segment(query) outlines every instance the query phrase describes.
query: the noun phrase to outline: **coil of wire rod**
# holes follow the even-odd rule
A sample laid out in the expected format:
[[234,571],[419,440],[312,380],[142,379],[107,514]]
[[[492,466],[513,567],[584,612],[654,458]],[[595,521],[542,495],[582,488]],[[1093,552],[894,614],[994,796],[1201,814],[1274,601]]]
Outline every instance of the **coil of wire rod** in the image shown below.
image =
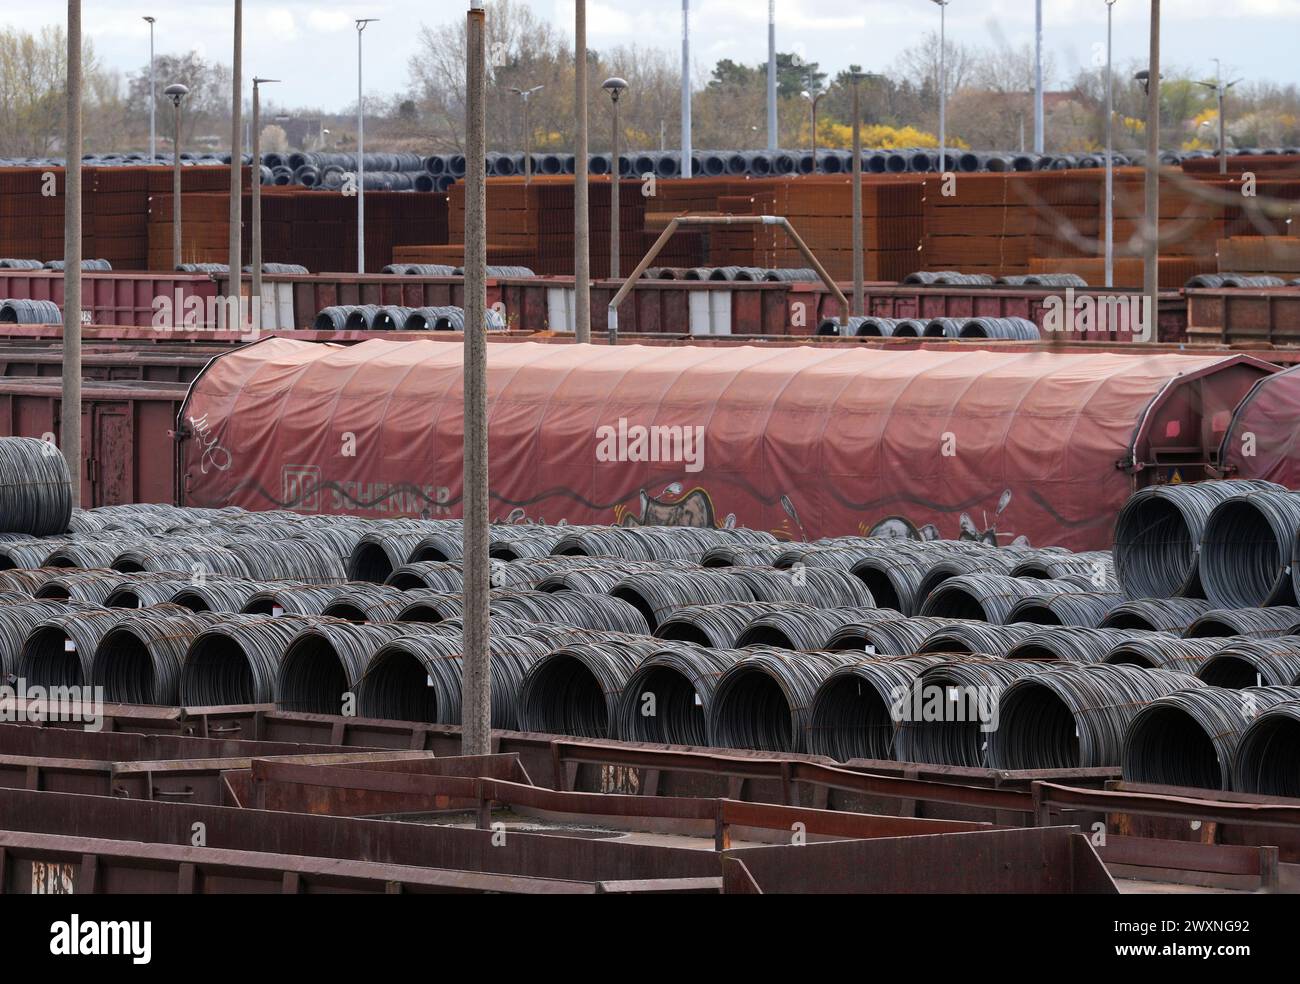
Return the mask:
[[[629,574],[609,589],[609,595],[625,602],[637,609],[652,632],[663,619],[669,617],[680,608],[705,605],[718,605],[728,602],[753,602],[755,598],[747,583],[727,570],[699,569],[689,571],[658,571]],[[788,579],[790,574],[779,575]]]
[[1175,633],[1181,635],[1198,617],[1213,609],[1211,603],[1202,598],[1173,598],[1163,599],[1147,598],[1127,601],[1111,610],[1101,624],[1103,628],[1142,629]]
[[50,553],[51,543],[50,539],[29,539],[17,534],[0,534],[0,570],[4,570],[41,567]]
[[667,570],[687,570],[696,568],[686,562],[644,562],[589,558],[584,556],[553,557],[529,558],[522,561],[502,564],[493,569],[498,581],[504,586],[528,587],[547,592],[571,590],[587,594],[606,594],[627,575]]
[[919,653],[950,653],[985,654],[1003,657],[1023,638],[1033,632],[1039,630],[1040,626],[1022,623],[1011,623],[1005,625],[954,619],[938,626],[928,634],[915,651]]
[[353,544],[348,542],[347,549],[333,552],[321,548],[325,531],[321,531],[315,536],[305,533],[298,538],[280,540],[270,545],[260,540],[231,543],[228,549],[242,560],[250,577],[267,581],[284,580],[322,584],[346,582],[347,578],[344,558],[350,553]]
[[1231,497],[1257,491],[1277,491],[1282,488],[1272,483],[1252,480],[1229,480],[1144,487],[1128,498],[1117,517],[1114,535],[1114,563],[1121,590],[1131,599],[1205,596],[1201,575],[1200,546],[1208,518],[1215,507]]
[[655,559],[651,552],[649,543],[632,528],[618,527],[599,527],[576,530],[563,537],[556,543],[551,552],[556,555],[563,556],[614,557],[619,559],[649,561]]
[[17,658],[17,676],[25,680],[29,686],[85,686],[89,683],[94,654],[103,636],[113,627],[138,613],[127,609],[82,608],[77,610],[53,615],[36,624],[26,635]]
[[555,622],[578,627],[637,635],[650,635],[650,630],[644,616],[637,608],[625,601],[608,595],[592,595],[569,592],[512,591],[490,601],[490,611],[525,621]]
[[753,646],[801,651],[826,650],[828,640],[846,625],[859,622],[865,616],[869,618],[876,609],[868,608],[845,608],[821,609],[794,603],[791,607],[779,609],[751,621],[737,639],[737,648],[741,649]]
[[895,751],[899,761],[986,768],[988,760],[988,741],[999,725],[998,702],[1005,689],[1021,677],[1041,671],[1043,665],[1025,661],[1010,661],[972,654],[955,656],[925,667],[915,678],[910,689],[892,709],[898,726],[895,736]]
[[265,583],[244,578],[211,576],[193,579],[175,591],[170,602],[199,613],[205,611],[239,613],[252,596],[266,587]]
[[66,569],[48,578],[32,592],[33,598],[49,600],[75,600],[100,605],[117,584],[124,580],[124,575],[111,569],[99,568],[83,569]]
[[358,700],[356,689],[367,667],[377,650],[387,643],[404,636],[429,633],[426,627],[412,623],[359,624],[321,617],[301,629],[286,646],[277,667],[276,702],[279,708],[290,711],[327,714],[354,714]]
[[407,563],[422,562],[440,562],[445,563],[453,561],[459,562],[462,556],[463,543],[461,531],[457,530],[435,530],[422,537],[408,554]]
[[1300,797],[1300,771],[1295,767],[1300,758],[1300,701],[1286,701],[1275,705],[1257,716],[1239,737],[1233,771],[1234,791],[1269,796]]
[[286,648],[298,632],[318,621],[321,617],[288,615],[277,618],[251,615],[224,614],[223,618],[196,636],[191,643],[182,665],[178,689],[181,703],[186,706],[210,706],[236,704],[271,703],[275,702],[278,667]]
[[35,569],[17,569],[0,571],[0,589],[14,591],[34,596],[35,592],[47,581],[66,573],[66,569],[54,568],[37,568]]
[[1300,607],[1288,606],[1267,608],[1221,609],[1207,611],[1187,627],[1184,634],[1186,638],[1205,638],[1235,636],[1243,636],[1255,638],[1268,638],[1294,634],[1293,630],[1300,624]]
[[1162,696],[1143,707],[1133,718],[1124,735],[1121,762],[1123,780],[1131,782],[1225,790],[1235,789],[1234,769],[1240,736],[1259,714],[1282,702],[1300,700],[1300,687],[1253,687],[1241,690],[1207,686]]
[[791,603],[751,602],[679,607],[667,618],[661,620],[654,633],[660,639],[692,643],[718,649],[735,649],[739,638],[752,621],[790,606]]
[[1139,640],[1162,642],[1176,641],[1179,637],[1166,633],[1155,633],[1144,630],[1127,630],[1068,626],[1054,626],[1036,630],[1021,638],[1006,654],[1006,659],[1024,659],[1044,662],[1093,663],[1103,662],[1107,656],[1118,647]]
[[509,561],[527,558],[541,558],[551,554],[554,546],[563,536],[566,528],[520,525],[519,526],[493,527],[489,528],[489,553],[492,558]]
[[[925,599],[943,582],[955,576],[977,573],[997,573],[1010,574],[1013,568],[1017,566],[1016,556],[1002,551],[989,550],[983,554],[956,554],[949,556],[936,555],[919,561],[917,565],[925,572],[915,591],[918,598]],[[1024,574],[1012,576],[1035,576]]]
[[956,623],[952,620],[920,617],[903,617],[888,609],[879,609],[879,617],[861,618],[840,628],[827,640],[826,649],[834,651],[848,651],[871,656],[901,656],[915,653],[927,637],[939,628]]
[[1017,770],[1094,768],[1119,765],[1123,754],[1124,734],[1135,715],[1150,702],[1178,691],[1202,687],[1202,683],[1190,674],[1122,665],[1092,664],[1060,664],[1013,682],[1000,695],[997,727],[989,734],[988,757],[990,767]]
[[[376,649],[357,687],[358,708],[363,716],[454,725],[461,724],[463,653],[463,637],[449,626],[444,631],[399,637]],[[495,625],[488,644],[491,655],[491,727],[514,730],[518,728],[517,708],[520,683],[527,668],[551,650],[544,642],[524,636],[498,634]]]
[[415,589],[402,592],[411,599],[398,611],[395,621],[430,623],[434,624],[463,617],[464,611],[463,597],[459,594],[440,593],[431,589]]
[[0,678],[16,672],[23,643],[37,625],[52,617],[68,613],[69,604],[55,601],[29,601],[0,604]]
[[176,592],[188,586],[190,582],[185,578],[160,576],[155,578],[141,578],[135,575],[118,575],[119,583],[103,598],[102,605],[109,608],[146,608],[164,604],[174,604],[173,600]]
[[45,537],[52,533],[64,533],[73,514],[72,478],[62,452],[51,442],[32,437],[0,437],[0,533],[26,533],[36,537]]
[[345,584],[330,585],[316,584],[285,584],[281,582],[269,586],[249,597],[241,610],[242,614],[277,616],[287,613],[303,615],[321,615],[326,608],[351,587]]
[[617,735],[622,740],[701,746],[709,745],[709,710],[718,676],[744,654],[735,650],[718,650],[682,643],[667,643],[643,658],[624,686],[617,707]]
[[1113,608],[1125,599],[1118,593],[1067,591],[1029,596],[1021,599],[1012,607],[1007,617],[1009,622],[1033,623],[1043,625],[1098,627]]
[[1245,608],[1264,605],[1297,605],[1297,599],[1292,580],[1293,546],[1300,528],[1300,495],[1282,491],[1258,491],[1228,498],[1214,507],[1205,524],[1200,553],[1201,580],[1207,597],[1217,608]]
[[1007,573],[1014,577],[1035,577],[1045,579],[1057,579],[1072,575],[1083,575],[1091,581],[1095,591],[1118,591],[1112,555],[1109,551],[1091,551],[1072,554],[1062,554],[1044,551],[1032,553],[1016,563]]
[[998,574],[965,574],[944,580],[925,601],[919,613],[926,616],[977,620],[1000,624],[1008,622],[1011,611],[1019,600],[1057,591],[1082,591],[1087,589],[1076,582],[1064,579],[1015,578]]
[[173,605],[137,610],[129,618],[109,629],[100,640],[92,658],[90,676],[93,685],[104,687],[104,700],[135,704],[176,705],[179,697],[178,684],[182,664],[190,644],[198,634],[224,617],[217,613],[194,613]]
[[1133,665],[1147,668],[1172,670],[1195,675],[1208,659],[1223,648],[1240,640],[1230,637],[1212,637],[1192,639],[1166,637],[1163,633],[1128,640],[1117,645],[1104,657],[1103,662],[1112,665]]
[[875,601],[865,583],[849,571],[811,566],[796,566],[788,570],[766,567],[738,567],[725,569],[748,588],[755,600],[772,602],[787,601],[817,607],[835,607],[874,608]]
[[346,576],[349,581],[384,584],[394,571],[405,563],[411,552],[426,535],[425,531],[382,529],[365,534],[358,542],[348,559],[346,567]]
[[1009,340],[1041,340],[1041,333],[1037,324],[1027,319],[1018,317],[984,317],[966,320],[960,327],[957,337],[963,339],[979,338]]
[[787,548],[776,544],[763,544],[753,545],[735,544],[713,547],[705,551],[700,560],[702,566],[712,568],[741,567],[759,567],[774,566],[774,561]]
[[424,588],[445,592],[460,592],[463,587],[463,573],[459,565],[442,561],[422,560],[405,564],[394,570],[385,583],[401,590]]
[[113,562],[122,551],[121,539],[116,538],[110,539],[75,537],[53,545],[53,549],[49,549],[40,566],[49,567],[96,569],[107,569],[112,567]]
[[619,698],[641,659],[664,646],[657,640],[629,637],[615,640],[570,644],[540,658],[527,669],[520,684],[518,708],[519,727],[524,731],[601,738],[613,736]]
[[365,582],[358,582],[339,587],[334,599],[321,610],[320,614],[355,622],[386,622],[397,621],[400,612],[412,603],[411,594],[389,586]]
[[709,711],[709,730],[712,744],[722,747],[793,752],[805,751],[807,726],[812,701],[822,681],[835,669],[855,661],[857,657],[841,653],[825,652],[798,653],[767,649],[748,650],[718,677]]
[[922,567],[903,556],[875,555],[860,559],[852,565],[851,572],[865,584],[878,607],[892,609],[909,616],[917,613],[923,599],[919,594],[919,589],[925,573]]
[[228,547],[195,540],[162,541],[117,552],[111,563],[113,569],[126,573],[148,571],[190,574],[193,578],[234,577],[250,577],[250,572],[243,559]]
[[1300,636],[1289,635],[1274,638],[1230,640],[1231,644],[1220,649],[1203,663],[1196,674],[1207,686],[1243,689],[1250,687],[1272,687],[1300,685]]
[[897,707],[910,691],[916,676],[926,668],[950,657],[934,655],[884,659],[865,659],[836,668],[824,679],[813,697],[807,735],[807,749],[810,754],[824,755],[840,761],[859,759],[891,761],[895,759],[895,735],[897,728]]

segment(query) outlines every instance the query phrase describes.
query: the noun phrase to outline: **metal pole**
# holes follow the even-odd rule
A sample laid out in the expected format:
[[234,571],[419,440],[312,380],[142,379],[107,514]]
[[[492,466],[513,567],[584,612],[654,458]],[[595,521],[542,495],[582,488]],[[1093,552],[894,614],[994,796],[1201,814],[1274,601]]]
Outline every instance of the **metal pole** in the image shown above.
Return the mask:
[[261,182],[260,159],[260,84],[279,80],[253,78],[252,131],[251,137],[252,155],[256,172],[252,178],[251,191],[252,225],[251,257],[252,275],[251,304],[255,306],[258,321],[250,320],[250,327],[256,329],[261,319],[262,277],[262,267],[263,261],[262,246]]
[[491,752],[491,684],[489,638],[488,473],[486,365],[486,160],[485,117],[486,81],[485,14],[481,0],[473,0],[467,16],[466,200],[465,271],[463,514],[463,651],[462,755],[485,755]]
[[174,121],[175,125],[173,155],[173,269],[179,269],[182,262],[182,193],[180,144],[181,134],[181,99],[177,97],[174,101]]
[[616,95],[613,99],[613,126],[611,184],[611,227],[610,250],[610,279],[618,279],[620,275],[620,210],[621,206],[620,187],[620,164],[619,102]]
[[154,40],[154,27],[155,19],[151,16],[144,17],[149,22],[150,34],[150,121],[150,164],[155,163],[157,159],[156,150],[156,129],[155,122],[156,100],[155,67]]
[[356,19],[358,47],[357,74],[358,88],[357,165],[356,175],[357,219],[357,273],[365,273],[364,204],[364,117],[362,81],[362,35],[367,25],[375,19]]
[[1113,78],[1112,63],[1113,41],[1113,7],[1115,0],[1107,0],[1107,54],[1106,77],[1106,164],[1105,187],[1105,286],[1111,289],[1114,285],[1114,173],[1113,150]]
[[1219,136],[1219,170],[1221,175],[1227,175],[1226,142],[1225,93],[1221,76],[1217,81],[1216,88]]
[[586,24],[586,0],[575,0],[575,92],[576,124],[575,210],[575,338],[578,343],[589,343],[591,339],[589,189],[588,175],[589,159]]
[[1160,0],[1151,0],[1150,52],[1147,121],[1147,150],[1145,204],[1146,228],[1144,258],[1144,291],[1147,299],[1151,340],[1155,340],[1158,311],[1159,206],[1160,72]]
[[[228,295],[236,299],[236,305],[241,304],[242,284],[242,32],[242,0],[234,0],[234,45],[232,75],[232,109],[229,226],[229,278]],[[236,306],[235,310],[242,323],[242,310]]]
[[768,149],[774,151],[778,149],[779,136],[778,131],[776,42],[775,13],[775,0],[769,0],[768,37],[767,94],[767,109]]
[[852,175],[852,218],[853,224],[852,247],[853,251],[852,270],[854,284],[853,313],[858,316],[865,315],[862,195],[862,157],[859,83],[861,78],[856,72],[853,76],[852,110],[853,114],[852,139],[853,148]]
[[62,389],[60,415],[60,441],[71,480],[71,500],[74,508],[81,505],[82,447],[81,351],[82,229],[81,163],[82,143],[82,45],[81,0],[68,1],[64,217],[64,293],[62,343]]
[[939,80],[939,173],[946,172],[946,7],[948,0],[940,0],[941,20]]
[[682,62],[681,85],[681,177],[686,178],[692,177],[691,93],[691,76],[689,48],[689,27],[690,23],[689,0],[682,0]]
[[531,150],[530,107],[529,94],[524,93],[523,100],[525,160],[525,185],[531,184],[532,169]]
[[1035,11],[1035,129],[1034,145],[1036,153],[1042,155],[1045,149],[1044,118],[1044,100],[1042,50],[1043,31],[1042,20],[1042,0],[1036,0]]
[[810,98],[811,106],[811,146],[812,168],[810,173],[816,174],[817,170],[816,151],[817,153],[817,136],[816,132],[817,118],[817,108],[818,96],[815,95]]

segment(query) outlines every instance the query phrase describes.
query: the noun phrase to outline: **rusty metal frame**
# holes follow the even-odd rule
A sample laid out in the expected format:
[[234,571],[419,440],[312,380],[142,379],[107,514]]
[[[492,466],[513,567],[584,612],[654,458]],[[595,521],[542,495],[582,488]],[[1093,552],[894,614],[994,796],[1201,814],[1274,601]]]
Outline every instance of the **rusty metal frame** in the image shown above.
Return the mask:
[[608,304],[607,328],[610,345],[617,344],[618,334],[618,308],[651,263],[679,228],[712,225],[755,225],[780,227],[785,231],[826,287],[842,305],[841,325],[847,328],[850,311],[849,302],[842,291],[794,228],[785,217],[768,215],[750,216],[733,215],[725,216],[683,215],[672,219]]

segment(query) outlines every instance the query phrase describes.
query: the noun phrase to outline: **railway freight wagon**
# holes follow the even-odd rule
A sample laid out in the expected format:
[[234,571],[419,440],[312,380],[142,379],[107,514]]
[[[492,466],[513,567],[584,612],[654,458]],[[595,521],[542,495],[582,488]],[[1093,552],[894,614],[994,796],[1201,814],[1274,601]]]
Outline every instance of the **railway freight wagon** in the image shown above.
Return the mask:
[[[1137,485],[1213,476],[1223,432],[1243,394],[1274,367],[1245,356],[853,350],[553,345],[521,342],[488,346],[491,518],[498,522],[732,525],[763,529],[792,540],[863,534],[1057,544],[1081,551],[1109,545],[1114,514]],[[368,341],[349,347],[272,338],[216,358],[191,386],[177,434],[182,504],[400,517],[458,517],[462,498],[463,346],[435,341]]]

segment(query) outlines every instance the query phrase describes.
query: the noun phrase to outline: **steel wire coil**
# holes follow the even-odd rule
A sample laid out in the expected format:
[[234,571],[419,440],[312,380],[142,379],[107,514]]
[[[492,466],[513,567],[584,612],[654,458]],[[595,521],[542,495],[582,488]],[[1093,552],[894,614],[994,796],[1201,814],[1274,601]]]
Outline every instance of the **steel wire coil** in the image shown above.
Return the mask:
[[1162,599],[1148,598],[1127,601],[1111,610],[1101,624],[1102,628],[1143,629],[1181,634],[1198,618],[1213,608],[1210,602],[1203,598],[1179,598]]
[[617,707],[617,735],[622,740],[693,746],[710,746],[709,712],[718,676],[744,654],[737,650],[719,650],[688,644],[668,643],[643,658],[624,686]]
[[275,703],[279,664],[289,644],[301,630],[315,624],[321,616],[285,616],[273,618],[263,616],[226,614],[220,621],[201,632],[193,639],[183,661],[178,689],[181,705],[193,707]]
[[325,714],[346,714],[358,707],[357,687],[375,653],[384,645],[400,637],[428,633],[426,627],[412,623],[358,624],[322,617],[310,625],[302,627],[285,648],[277,667],[276,686],[276,705],[283,710]]
[[1121,762],[1123,780],[1131,782],[1225,790],[1235,789],[1234,771],[1240,736],[1260,713],[1283,702],[1300,700],[1300,688],[1287,686],[1228,689],[1208,685],[1163,696],[1144,706],[1133,718],[1124,735]]
[[1009,622],[1033,623],[1043,625],[1072,626],[1097,628],[1112,609],[1124,601],[1124,597],[1118,593],[1067,591],[1026,597],[1019,600],[1011,609],[1007,617]]
[[878,607],[893,609],[904,615],[916,615],[923,599],[918,592],[925,575],[923,567],[905,558],[896,556],[872,556],[861,559],[852,565],[851,572],[865,584]]
[[[13,539],[4,539],[0,544],[0,571],[27,568],[38,568],[44,566],[45,559],[49,556],[51,543],[46,539],[34,539],[17,538]],[[0,537],[18,537],[14,534],[0,534]]]
[[320,614],[355,622],[387,622],[398,621],[398,615],[413,602],[410,594],[389,586],[363,582],[341,586],[331,602],[322,609]]
[[1172,670],[1195,675],[1208,659],[1224,647],[1239,641],[1236,637],[1218,637],[1193,639],[1168,637],[1162,634],[1127,640],[1119,644],[1104,656],[1103,662],[1113,665],[1133,665],[1145,668]]
[[29,686],[86,686],[90,679],[93,656],[104,634],[119,623],[135,614],[131,609],[82,608],[53,615],[36,624],[27,634],[17,657],[17,676],[25,680]]
[[834,651],[846,651],[884,656],[901,656],[915,653],[927,637],[939,628],[955,624],[954,620],[918,617],[903,617],[890,610],[880,609],[876,617],[866,618],[844,625],[830,636],[824,648]]
[[858,759],[891,761],[896,757],[895,734],[898,726],[896,708],[900,696],[908,693],[917,675],[926,668],[950,657],[934,655],[885,659],[865,659],[836,668],[822,682],[814,695],[809,715],[807,745],[808,753],[827,756],[843,762]]
[[806,747],[806,733],[812,700],[823,680],[835,669],[856,661],[856,657],[834,652],[796,653],[771,649],[748,650],[718,677],[709,710],[709,732],[712,744],[722,747],[784,752],[803,752]]
[[1243,636],[1257,638],[1268,638],[1294,634],[1292,630],[1300,623],[1300,607],[1288,606],[1267,608],[1223,609],[1207,611],[1187,627],[1184,634],[1187,639],[1233,636]]
[[986,654],[1003,657],[1024,637],[1040,629],[1038,625],[1021,623],[995,624],[977,621],[952,619],[932,630],[914,651],[921,654],[946,653]]
[[569,592],[548,593],[533,591],[515,591],[491,600],[490,611],[525,621],[555,622],[578,627],[637,635],[650,635],[650,629],[643,613],[626,601],[607,595],[592,595]]
[[755,619],[789,607],[792,603],[776,602],[738,602],[725,604],[686,606],[677,609],[668,617],[661,620],[653,633],[660,639],[691,643],[718,649],[735,649],[740,636]]
[[1060,664],[1013,682],[1002,692],[998,709],[998,726],[989,734],[988,761],[992,768],[1023,770],[1096,768],[1118,766],[1122,760],[1125,732],[1137,713],[1150,702],[1178,691],[1202,687],[1202,683],[1190,674],[1130,666],[1099,664]]
[[347,582],[345,560],[360,535],[345,538],[346,550],[343,542],[335,542],[324,530],[268,544],[260,540],[232,543],[228,549],[242,560],[249,575],[254,578],[269,581],[287,580],[323,584]]
[[346,584],[329,585],[313,584],[277,584],[265,588],[249,597],[241,610],[242,614],[277,616],[287,613],[303,615],[314,615],[323,614],[325,608],[338,599],[351,586]]
[[957,338],[970,339],[975,338],[1032,341],[1041,340],[1041,333],[1036,323],[1021,317],[983,317],[966,320],[958,330]]
[[1118,647],[1141,640],[1156,642],[1176,641],[1179,637],[1166,633],[1156,633],[1143,630],[1129,630],[1067,626],[1055,626],[1037,630],[1025,635],[1008,650],[1005,658],[1034,660],[1042,662],[1099,663]]
[[1300,771],[1296,764],[1300,759],[1300,700],[1279,703],[1259,714],[1246,728],[1238,739],[1236,756],[1233,768],[1234,791],[1251,794],[1300,798]]
[[29,601],[0,603],[0,679],[16,672],[24,643],[35,627],[50,618],[70,612],[68,604],[55,601]]
[[346,576],[349,581],[384,584],[396,569],[404,564],[414,548],[427,535],[422,531],[409,531],[385,529],[367,533],[360,539],[348,558],[346,566]]
[[772,602],[785,601],[821,608],[874,608],[876,603],[865,583],[849,571],[808,566],[784,570],[767,567],[738,567],[726,569],[735,579],[747,587],[755,600]]
[[531,558],[541,559],[551,554],[555,545],[562,539],[568,528],[521,525],[504,527],[493,527],[489,529],[489,553],[492,558],[509,561]]
[[402,592],[410,598],[397,613],[396,621],[436,624],[463,616],[464,610],[463,598],[460,594],[442,593],[432,589],[414,589]]
[[926,322],[921,337],[934,338],[959,338],[961,330],[969,319],[965,318],[933,318]]
[[1096,590],[1114,591],[1117,585],[1112,554],[1108,551],[1094,551],[1066,554],[1042,551],[1032,553],[1015,562],[1007,573],[1013,577],[1033,577],[1045,579],[1057,579],[1072,575],[1082,575],[1088,577]]
[[924,600],[943,582],[953,577],[967,574],[988,573],[1001,573],[1016,576],[1036,576],[1028,574],[1012,574],[1013,569],[1018,566],[1016,556],[992,550],[983,555],[975,554],[959,554],[926,558],[917,564],[924,572],[916,590],[916,596]]
[[252,596],[266,587],[266,583],[240,577],[206,577],[199,579],[194,579],[176,591],[170,600],[174,603],[195,612],[205,611],[239,613]]
[[142,579],[135,576],[122,580],[102,599],[102,606],[109,608],[120,608],[143,609],[165,604],[175,604],[174,599],[177,592],[189,586],[190,582],[187,578],[165,577]]
[[683,562],[642,562],[576,557],[528,558],[525,562],[505,564],[495,570],[500,574],[499,581],[514,586],[527,586],[545,592],[572,591],[588,594],[608,594],[613,587],[631,574],[668,570],[687,570],[695,567]]
[[895,750],[898,761],[981,768],[987,767],[989,739],[1000,723],[997,717],[998,702],[1005,689],[1021,677],[1041,671],[1043,664],[999,659],[985,654],[961,654],[923,668],[914,679],[910,691],[893,710],[898,726],[895,736]]
[[1011,612],[1020,599],[1039,596],[1054,591],[1084,591],[1087,587],[1067,579],[1016,578],[999,574],[968,574],[955,576],[944,581],[926,598],[920,609],[920,614],[925,616],[968,619],[1000,624],[1007,623]]
[[[60,600],[74,600],[109,607],[107,600],[118,587],[131,585],[160,584],[167,582],[175,582],[178,576],[174,573],[150,572],[127,575],[111,570],[90,569],[67,572],[47,580],[34,592],[33,597]],[[160,603],[170,600],[164,597]]]
[[701,555],[700,562],[702,566],[710,568],[745,567],[759,567],[774,566],[775,559],[782,554],[785,548],[776,544],[765,544],[751,545],[736,544],[711,547]]
[[55,325],[62,324],[63,318],[62,310],[55,302],[48,300],[20,299],[0,299],[0,323],[46,325]]
[[618,701],[628,681],[642,659],[663,646],[658,640],[628,637],[622,640],[571,644],[541,657],[527,669],[520,684],[518,706],[519,727],[524,731],[598,738],[612,737],[617,720]]
[[130,618],[108,630],[99,641],[91,662],[90,677],[93,686],[103,687],[104,700],[134,704],[177,705],[179,698],[179,679],[182,665],[190,644],[197,635],[225,617],[217,613],[193,613],[173,605],[137,610]]
[[110,569],[117,558],[123,551],[121,539],[115,537],[110,539],[75,537],[58,544],[48,552],[40,566],[51,567],[94,569]]
[[459,565],[444,561],[422,560],[406,563],[394,570],[385,583],[401,590],[409,590],[415,588],[424,588],[445,592],[460,592],[463,587],[463,573]]
[[38,537],[67,531],[72,509],[71,478],[61,451],[52,443],[37,438],[15,437],[0,437],[0,532],[20,533]]
[[1196,674],[1207,686],[1243,689],[1250,687],[1272,687],[1300,685],[1300,635],[1287,635],[1282,637],[1241,639],[1221,648],[1202,664]]
[[1292,578],[1293,550],[1300,524],[1300,495],[1278,491],[1256,491],[1227,499],[1215,506],[1205,524],[1200,554],[1201,579],[1207,598],[1218,608],[1247,608],[1264,605],[1297,605]]
[[0,571],[0,590],[9,590],[34,596],[36,591],[47,581],[67,572],[63,569],[55,568],[34,568],[32,569],[16,569]]
[[193,578],[231,577],[242,578],[253,577],[243,558],[228,547],[196,541],[164,540],[148,546],[132,548],[118,553],[110,566],[126,574],[145,571],[189,573]]
[[421,538],[406,557],[407,563],[432,562],[448,563],[461,561],[463,546],[463,534],[459,529],[433,530]]
[[821,609],[807,605],[797,604],[767,614],[751,621],[737,639],[737,648],[742,649],[753,646],[801,651],[819,651],[828,649],[827,642],[846,625],[856,623],[876,610],[869,608],[846,608]]
[[669,617],[680,608],[704,605],[717,605],[729,602],[752,602],[756,598],[747,583],[728,571],[701,568],[687,572],[657,571],[627,575],[609,589],[608,594],[633,606],[642,614],[651,632],[657,627],[662,619]]

